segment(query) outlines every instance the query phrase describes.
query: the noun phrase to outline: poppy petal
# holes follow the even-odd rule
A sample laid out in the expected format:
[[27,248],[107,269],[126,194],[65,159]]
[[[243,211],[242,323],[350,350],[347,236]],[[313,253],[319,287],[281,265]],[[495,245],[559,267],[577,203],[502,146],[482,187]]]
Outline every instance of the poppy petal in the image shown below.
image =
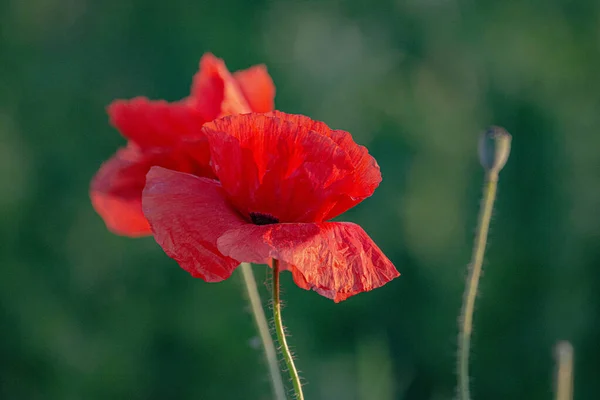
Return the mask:
[[116,234],[133,237],[137,237],[151,234],[151,229],[142,211],[141,194],[145,181],[145,176],[149,167],[145,166],[144,158],[138,150],[132,147],[127,147],[121,149],[111,158],[103,164],[93,179],[90,188],[90,195],[92,203],[96,211],[104,220],[109,230]]
[[217,181],[174,171],[159,167],[152,167],[147,176],[142,198],[143,211],[151,226],[155,239],[168,256],[176,260],[180,266],[194,276],[209,282],[217,282],[228,278],[239,263],[233,259],[222,255],[217,248],[217,239],[226,231],[240,227],[246,223],[227,203],[222,189]]
[[274,110],[275,87],[265,65],[258,65],[247,69],[235,72],[233,75],[250,107],[253,112],[263,113]]
[[111,123],[122,135],[135,143],[142,149],[173,146],[183,137],[199,136],[201,126],[206,121],[198,111],[183,102],[169,103],[165,101],[152,101],[143,97],[138,97],[130,100],[117,100],[110,104],[107,109]]
[[336,204],[322,220],[328,220],[337,216],[361,202],[366,198],[371,196],[380,183],[382,179],[379,166],[374,158],[370,156],[367,149],[363,146],[358,145],[352,138],[351,134],[342,130],[332,130],[325,123],[313,120],[308,117],[301,115],[291,115],[278,111],[274,111],[268,114],[280,118],[292,121],[299,126],[303,126],[322,135],[329,137],[346,153],[353,166],[352,172],[346,178],[336,182],[336,190],[341,193]]
[[222,254],[244,262],[264,263],[272,258],[280,260],[288,265],[286,269],[291,269],[296,283],[302,288],[315,290],[320,294],[337,302],[344,300],[353,295],[379,287],[400,275],[393,265],[361,227],[352,223],[324,222],[326,223],[253,225],[247,225],[229,231],[219,238],[217,245]]
[[142,151],[136,146],[130,143],[127,147],[118,150],[116,154],[102,165],[92,181],[90,189],[90,195],[94,208],[104,220],[109,230],[116,234],[133,237],[151,235],[151,229],[142,211],[141,197],[146,180],[146,175],[152,166],[159,166],[210,178],[215,177],[209,164],[210,154],[206,138],[202,137],[197,139],[181,142],[171,148],[155,149]]
[[206,124],[203,130],[210,144],[212,163],[215,173],[238,210],[247,216],[253,212],[271,215],[281,222],[319,222],[349,193],[345,191],[350,184],[348,179],[353,176],[354,167],[347,153],[330,138],[311,129],[311,125],[299,125],[294,117],[281,113],[277,117],[261,114],[250,114],[225,117]]
[[192,105],[202,114],[206,121],[210,121],[220,116],[252,112],[238,84],[227,68],[224,61],[207,52],[201,59],[199,71],[194,75],[190,98],[186,102]]

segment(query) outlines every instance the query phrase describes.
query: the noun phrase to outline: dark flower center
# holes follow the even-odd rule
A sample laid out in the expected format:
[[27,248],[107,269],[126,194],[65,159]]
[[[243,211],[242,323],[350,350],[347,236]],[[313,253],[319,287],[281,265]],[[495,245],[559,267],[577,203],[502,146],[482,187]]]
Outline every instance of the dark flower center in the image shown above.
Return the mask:
[[249,214],[252,222],[253,223],[257,225],[263,225],[279,223],[279,219],[269,214],[256,212],[252,212]]

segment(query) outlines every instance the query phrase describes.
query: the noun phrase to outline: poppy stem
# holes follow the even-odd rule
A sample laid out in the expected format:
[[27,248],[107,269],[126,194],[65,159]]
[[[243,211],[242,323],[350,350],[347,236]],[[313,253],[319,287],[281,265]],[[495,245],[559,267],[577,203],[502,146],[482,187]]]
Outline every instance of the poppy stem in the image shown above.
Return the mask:
[[487,176],[484,188],[484,197],[482,203],[472,259],[463,299],[462,322],[458,345],[459,351],[458,369],[459,375],[459,400],[470,400],[469,381],[469,364],[470,342],[472,330],[472,324],[474,308],[478,285],[482,270],[482,265],[487,239],[488,232],[497,186],[497,174],[494,176]]
[[556,400],[573,400],[573,347],[568,341],[561,341],[556,346],[557,369],[556,376]]
[[510,153],[511,136],[504,129],[497,127],[492,127],[481,135],[479,146],[479,153],[480,161],[485,170],[485,179],[483,189],[483,198],[478,219],[475,241],[463,298],[463,302],[460,322],[458,342],[458,400],[470,400],[469,375],[469,364],[470,344],[473,322],[474,307],[483,263],[491,217],[497,189],[498,176],[500,171],[504,166]]
[[279,368],[276,349],[270,333],[268,323],[263,309],[254,274],[250,263],[242,263],[241,266],[242,273],[253,315],[259,332],[268,366],[273,393],[276,400],[286,400],[285,389]]
[[272,283],[273,309],[275,327],[277,336],[291,380],[293,384],[295,396],[296,400],[304,400],[299,374],[295,366],[292,354],[287,343],[281,315],[280,289],[279,278],[279,260],[273,258],[272,263],[272,272],[273,276]]

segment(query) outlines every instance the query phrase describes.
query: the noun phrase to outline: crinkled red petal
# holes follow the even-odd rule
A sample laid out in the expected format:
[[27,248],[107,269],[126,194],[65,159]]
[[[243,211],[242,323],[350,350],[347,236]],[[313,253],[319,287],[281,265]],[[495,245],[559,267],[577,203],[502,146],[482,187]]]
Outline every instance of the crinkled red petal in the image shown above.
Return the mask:
[[134,145],[130,145],[117,151],[115,155],[103,164],[93,179],[90,188],[90,196],[95,209],[105,222],[109,230],[116,234],[133,237],[137,237],[151,234],[150,226],[143,214],[141,201],[142,191],[146,182],[146,175],[152,166],[162,166],[167,168],[210,178],[215,178],[209,163],[210,157],[207,140],[203,137],[185,143],[181,142],[172,148],[154,149],[150,151],[143,151]]
[[144,213],[150,224],[156,240],[168,256],[176,260],[180,266],[194,276],[209,282],[217,282],[228,278],[239,264],[236,260],[222,255],[217,248],[217,239],[227,231],[247,224],[227,202],[220,184],[215,180],[203,178],[154,166],[148,173],[142,199]]
[[117,100],[110,104],[107,109],[111,123],[122,135],[135,143],[142,149],[166,147],[172,146],[184,137],[199,136],[201,127],[206,121],[198,111],[183,102],[169,103],[163,100],[153,101],[143,97],[139,97],[129,100]]
[[204,117],[206,121],[210,121],[220,116],[243,113],[247,113],[252,111],[237,82],[228,70],[224,61],[207,52],[201,59],[199,71],[194,75],[190,98],[185,102],[196,108]]
[[369,196],[381,180],[379,169],[375,161],[367,152],[365,148],[354,143],[347,132],[330,130],[325,124],[311,120],[306,117],[276,112],[267,114],[254,114],[225,117],[206,124],[203,129],[210,143],[213,167],[224,188],[238,209],[247,216],[251,212],[266,213],[278,218],[280,222],[319,222],[335,216]]
[[249,105],[250,109],[254,112],[262,113],[274,110],[275,87],[271,77],[268,73],[265,65],[258,65],[247,69],[235,72],[233,75]]
[[370,156],[367,149],[363,146],[358,145],[352,138],[351,134],[342,130],[332,130],[325,123],[313,120],[308,117],[301,115],[291,115],[278,111],[274,111],[268,114],[275,117],[284,118],[306,128],[319,133],[330,138],[341,148],[345,151],[353,166],[352,172],[344,179],[336,182],[335,188],[340,194],[335,205],[322,220],[328,220],[337,216],[361,202],[366,198],[371,196],[380,183],[382,179],[379,166],[374,158]]
[[223,61],[208,52],[201,58],[199,71],[194,76],[190,97],[177,102],[170,103],[163,100],[152,101],[144,97],[139,97],[129,100],[115,100],[108,108],[111,123],[127,138],[133,141],[142,148],[172,146],[179,138],[197,134],[202,124],[218,117],[233,114],[271,111],[274,105],[275,87],[264,66],[255,66],[232,75],[227,69]]
[[206,124],[203,130],[209,140],[213,167],[226,192],[239,211],[246,216],[253,212],[268,214],[276,218],[281,222],[307,222],[320,221],[335,205],[340,195],[336,183],[345,179],[351,172],[353,167],[345,152],[328,137],[283,119],[259,114],[249,114],[222,118]]
[[287,263],[293,274],[295,282],[302,288],[315,290],[320,294],[338,302],[356,294],[378,288],[400,275],[391,262],[382,252],[360,226],[352,223],[325,222],[325,223],[254,225],[245,225],[227,232],[218,239],[218,248],[222,254],[243,262],[266,263],[271,257]]

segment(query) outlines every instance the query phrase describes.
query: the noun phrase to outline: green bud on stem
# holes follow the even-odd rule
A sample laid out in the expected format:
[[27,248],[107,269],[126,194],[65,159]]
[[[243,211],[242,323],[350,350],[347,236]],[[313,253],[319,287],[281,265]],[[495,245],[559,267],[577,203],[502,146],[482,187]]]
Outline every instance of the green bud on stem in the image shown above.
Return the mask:
[[506,163],[510,154],[512,136],[504,129],[496,126],[492,126],[482,133],[479,142],[479,154],[480,162],[487,172],[498,174]]

